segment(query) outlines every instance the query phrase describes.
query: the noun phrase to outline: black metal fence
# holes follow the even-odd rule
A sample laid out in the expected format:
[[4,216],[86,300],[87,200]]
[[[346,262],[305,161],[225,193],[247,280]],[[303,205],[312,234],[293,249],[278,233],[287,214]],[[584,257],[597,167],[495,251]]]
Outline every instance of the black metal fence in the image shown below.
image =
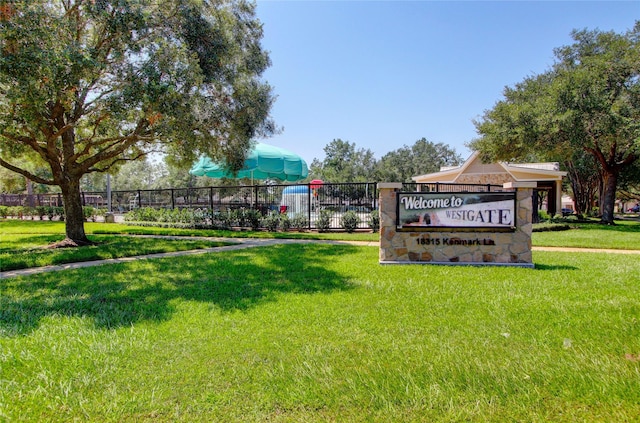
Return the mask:
[[[378,209],[377,182],[366,182],[364,183],[335,183],[286,185],[220,186],[205,187],[116,191],[111,192],[110,205],[107,192],[82,192],[83,205],[106,209],[118,214],[124,214],[135,209],[147,207],[157,209],[180,209],[187,208],[207,210],[211,212],[222,212],[239,209],[257,209],[264,217],[271,212],[285,213],[290,217],[300,214],[306,217],[310,229],[316,228],[321,211],[329,217],[329,229],[341,229],[341,217],[348,211],[353,211],[358,215],[360,222],[357,228],[369,228],[371,220],[371,212]],[[438,192],[478,192],[501,191],[503,186],[493,185],[432,183],[426,184],[404,183],[402,191]],[[62,206],[61,194],[0,194],[0,205],[11,206]]]

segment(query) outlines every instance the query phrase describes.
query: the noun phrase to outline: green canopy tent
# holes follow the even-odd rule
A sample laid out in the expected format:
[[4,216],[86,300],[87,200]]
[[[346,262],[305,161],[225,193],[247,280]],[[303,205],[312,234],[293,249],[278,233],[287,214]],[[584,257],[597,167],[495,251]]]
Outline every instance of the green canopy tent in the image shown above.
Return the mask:
[[209,158],[205,156],[201,157],[191,168],[190,173],[197,176],[205,176],[213,178],[250,178],[253,185],[253,179],[260,179],[258,180],[271,179],[293,182],[301,180],[308,176],[308,166],[304,159],[294,153],[287,150],[262,143],[257,143],[247,156],[243,166],[235,175],[229,171],[225,163],[214,162]]

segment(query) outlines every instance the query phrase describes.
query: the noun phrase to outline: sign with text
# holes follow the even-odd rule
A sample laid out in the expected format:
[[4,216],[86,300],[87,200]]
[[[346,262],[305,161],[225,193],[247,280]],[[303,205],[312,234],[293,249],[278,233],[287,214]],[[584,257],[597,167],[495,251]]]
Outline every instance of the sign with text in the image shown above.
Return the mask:
[[486,193],[428,193],[414,192],[412,193],[398,193],[398,220],[397,225],[402,228],[438,227],[447,228],[502,228],[511,229],[515,227],[516,215],[515,217],[516,198],[514,192]]

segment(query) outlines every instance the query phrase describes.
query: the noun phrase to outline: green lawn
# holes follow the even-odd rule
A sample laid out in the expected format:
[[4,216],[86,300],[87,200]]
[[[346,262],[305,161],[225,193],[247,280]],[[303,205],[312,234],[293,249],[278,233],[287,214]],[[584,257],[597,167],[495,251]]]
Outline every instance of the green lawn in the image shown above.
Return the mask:
[[634,221],[618,221],[616,225],[610,226],[602,225],[594,223],[586,224],[579,224],[571,223],[572,229],[567,231],[555,232],[534,232],[532,235],[532,241],[534,246],[547,246],[589,248],[621,249],[640,250],[640,220]]
[[[353,234],[337,233],[292,232],[280,233],[241,231],[195,230],[132,226],[128,225],[96,223],[89,222],[85,224],[85,230],[90,240],[98,245],[71,249],[46,249],[46,246],[64,238],[64,222],[20,220],[0,220],[0,271],[4,271],[66,263],[125,257],[157,253],[208,248],[233,243],[233,238],[284,238],[338,240],[346,238],[352,240],[377,240],[377,234],[357,232]],[[120,235],[152,235],[182,237],[181,239],[165,239],[124,236]],[[195,237],[220,237],[229,238],[229,242],[212,241],[200,239],[189,239]]]
[[97,422],[158,421],[306,421],[484,421],[636,421],[640,420],[640,260],[623,255],[586,253],[579,254],[534,252],[535,268],[406,266],[378,265],[378,248],[314,244],[274,246],[200,256],[141,261],[1,280],[0,311],[0,421],[93,421]]
[[[378,241],[378,234],[362,232],[351,234],[336,232],[331,233],[299,232],[274,233],[264,232],[175,229],[133,226],[120,224],[86,223],[86,231],[92,240],[98,242],[98,246],[61,250],[48,250],[43,247],[64,237],[64,222],[6,220],[0,222],[0,270],[4,271],[46,265],[132,256],[145,254],[211,247],[222,244],[201,240],[189,240],[193,236],[234,238],[243,237],[314,239],[329,240],[337,240]],[[621,221],[617,226],[604,226],[596,224],[573,224],[574,229],[560,232],[537,232],[532,235],[533,246],[547,246],[624,249],[640,249],[640,222]],[[106,234],[133,235],[159,235],[185,237],[179,240],[166,240],[111,236]]]
[[[492,267],[379,266],[377,248],[307,244],[274,246],[180,258],[147,260],[0,280],[0,421],[239,421],[389,421],[640,421],[640,259],[619,254],[534,252],[535,269]],[[163,240],[105,234],[109,233],[224,236],[226,232],[178,230],[87,223],[87,234],[102,245],[72,250],[45,250],[41,247],[62,238],[63,226],[60,222],[0,221],[0,259],[3,265],[24,262],[24,268],[58,260],[76,261],[90,256],[137,255],[156,247],[168,249],[206,248],[211,242],[188,238]],[[570,231],[533,233],[533,245],[638,249],[640,223],[624,222],[613,227],[582,225]],[[334,234],[295,233],[295,237],[377,240],[377,234]],[[227,236],[275,236],[268,233],[236,232]]]
[[[87,234],[114,234],[147,235],[194,236],[238,238],[284,238],[317,239],[333,240],[342,239],[346,236],[353,240],[377,240],[377,235],[368,231],[349,234],[342,232],[319,233],[315,232],[278,232],[274,233],[261,231],[256,232],[252,231],[212,230],[164,228],[160,227],[147,227],[124,224],[113,224],[85,222],[85,230]],[[64,234],[64,222],[31,220],[0,220],[0,234]]]

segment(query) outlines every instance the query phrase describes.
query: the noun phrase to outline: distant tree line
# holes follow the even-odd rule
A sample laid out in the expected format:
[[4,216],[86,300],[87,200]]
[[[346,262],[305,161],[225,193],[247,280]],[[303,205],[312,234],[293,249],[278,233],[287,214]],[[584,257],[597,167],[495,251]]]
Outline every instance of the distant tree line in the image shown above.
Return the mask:
[[[381,181],[390,182],[411,182],[413,176],[439,171],[441,166],[459,165],[462,161],[461,156],[452,148],[442,143],[434,143],[422,138],[410,146],[405,145],[397,150],[391,151],[378,160],[370,149],[359,148],[352,142],[335,139],[324,147],[325,157],[321,160],[316,158],[312,161],[308,178],[303,182],[318,179],[336,183]],[[118,168],[111,177],[111,186],[113,190],[157,189],[209,186],[214,185],[238,185],[238,180],[213,180],[207,177],[197,177],[189,174],[187,169],[180,167],[160,158],[153,160],[146,159],[128,162]],[[17,193],[26,192],[26,179],[18,174],[0,169],[0,190],[9,193]],[[86,174],[81,181],[82,190],[86,192],[106,190],[106,174]],[[55,188],[41,184],[34,184],[34,193],[55,192]],[[249,184],[249,180],[240,182]],[[43,167],[42,172],[47,172]]]
[[385,154],[380,160],[376,159],[372,151],[364,148],[357,148],[355,143],[339,139],[335,139],[324,148],[325,156],[324,160],[314,159],[310,167],[310,177],[325,180],[331,182],[364,182],[373,181],[396,182],[412,182],[412,177],[420,175],[439,171],[442,166],[454,166],[462,163],[462,158],[456,151],[446,144],[432,142],[422,138],[410,146],[405,145],[398,149]]

